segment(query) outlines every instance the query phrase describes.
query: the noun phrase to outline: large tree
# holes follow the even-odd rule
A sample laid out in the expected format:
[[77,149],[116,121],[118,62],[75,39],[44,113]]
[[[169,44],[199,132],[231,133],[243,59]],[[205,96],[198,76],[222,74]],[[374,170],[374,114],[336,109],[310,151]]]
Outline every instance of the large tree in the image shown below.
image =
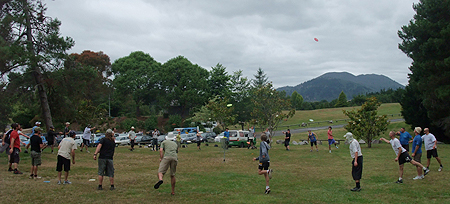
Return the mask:
[[341,93],[340,93],[336,103],[335,106],[336,107],[344,107],[348,106],[347,98],[344,92],[342,90]]
[[379,136],[382,133],[387,130],[387,126],[389,125],[389,121],[387,119],[387,115],[377,116],[377,110],[381,103],[377,101],[376,97],[371,97],[362,105],[360,109],[356,110],[355,109],[347,111],[348,110],[343,110],[343,112],[350,120],[346,126],[344,127],[347,131],[352,132],[355,138],[365,140],[370,148],[373,140]]
[[229,97],[231,92],[231,80],[230,82],[231,76],[227,74],[226,67],[218,63],[216,66],[211,69],[208,80],[209,93],[210,93],[212,97],[218,96],[221,97]]
[[0,42],[2,57],[0,57],[2,74],[18,69],[25,69],[25,73],[32,74],[35,82],[42,111],[42,116],[47,128],[53,125],[52,117],[44,84],[44,79],[43,75],[46,71],[58,68],[62,59],[66,58],[66,51],[74,45],[74,41],[68,37],[65,38],[60,36],[59,29],[61,22],[45,15],[46,8],[41,0],[32,1],[30,0],[7,0],[0,3],[1,9],[0,15],[2,27],[2,38]]
[[257,89],[267,85],[269,83],[267,75],[264,72],[260,67],[257,71],[256,75],[253,76],[256,78],[252,80],[252,84],[255,89]]
[[[402,41],[398,48],[414,61],[409,68],[411,71],[407,92],[418,91],[413,95],[417,98],[416,109],[411,109],[407,107],[403,107],[405,111],[409,111],[415,116],[406,118],[405,121],[413,126],[423,126],[429,124],[419,124],[417,120],[411,120],[411,118],[422,117],[425,111],[432,124],[445,131],[445,136],[448,140],[450,136],[450,108],[447,103],[450,98],[450,1],[446,0],[422,0],[418,3],[413,5],[413,9],[417,12],[409,24],[402,27],[398,34]],[[404,98],[402,105],[413,105],[407,102],[408,98]],[[417,111],[423,105],[426,110]],[[444,139],[444,135],[437,135],[438,138]],[[432,131],[436,133],[441,131],[436,129]],[[405,97],[413,97],[410,95],[405,95]]]
[[301,109],[303,101],[304,100],[302,96],[296,91],[294,91],[291,95],[291,105],[294,109],[299,110]]

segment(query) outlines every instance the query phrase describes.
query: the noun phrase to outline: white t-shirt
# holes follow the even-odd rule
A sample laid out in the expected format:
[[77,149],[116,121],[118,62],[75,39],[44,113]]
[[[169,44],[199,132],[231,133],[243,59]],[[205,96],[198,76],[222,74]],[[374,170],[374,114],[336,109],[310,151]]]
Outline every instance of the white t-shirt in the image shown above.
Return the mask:
[[396,138],[393,139],[392,140],[391,138],[390,143],[393,149],[394,150],[396,155],[398,155],[399,151],[398,147],[399,148],[400,146],[402,150],[401,153],[402,153],[406,152],[406,148],[405,150],[401,145],[400,141]]
[[136,133],[132,130],[130,130],[129,133],[129,137],[131,140],[135,140],[136,136]]
[[60,147],[58,151],[58,155],[60,155],[65,158],[70,160],[71,158],[71,151],[77,149],[77,147],[76,143],[72,137],[67,137],[63,139],[59,145]]
[[422,136],[422,140],[424,141],[425,146],[425,150],[432,150],[435,142],[436,140],[435,136],[433,134],[429,133],[428,135],[426,134]]
[[355,139],[353,139],[350,144],[349,146],[350,152],[352,158],[355,158],[355,153],[358,152],[358,156],[362,156],[362,154],[359,142]]
[[91,128],[86,127],[83,133],[83,139],[90,140],[91,136]]

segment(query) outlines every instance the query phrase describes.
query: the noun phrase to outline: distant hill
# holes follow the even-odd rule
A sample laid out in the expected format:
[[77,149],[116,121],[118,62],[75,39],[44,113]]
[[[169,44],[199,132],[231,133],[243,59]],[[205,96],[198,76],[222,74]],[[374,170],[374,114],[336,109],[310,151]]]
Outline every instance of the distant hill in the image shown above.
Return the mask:
[[355,95],[368,93],[371,92],[378,92],[383,89],[393,89],[404,88],[404,86],[393,80],[383,75],[370,74],[360,75],[356,76],[347,72],[330,72],[313,79],[305,82],[293,87],[289,86],[281,87],[276,90],[281,91],[285,91],[287,95],[291,95],[295,91],[302,95],[305,101],[319,101],[324,100],[331,101],[337,98],[342,90],[346,95],[349,100]]

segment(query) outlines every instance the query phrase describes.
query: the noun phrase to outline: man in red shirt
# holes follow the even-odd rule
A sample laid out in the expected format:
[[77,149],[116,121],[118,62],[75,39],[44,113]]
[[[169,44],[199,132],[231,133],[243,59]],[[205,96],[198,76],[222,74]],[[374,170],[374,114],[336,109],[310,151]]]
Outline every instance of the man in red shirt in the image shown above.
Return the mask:
[[20,125],[16,123],[15,123],[11,126],[13,130],[10,135],[10,143],[11,147],[10,152],[11,153],[10,158],[10,163],[12,163],[14,167],[14,174],[24,174],[18,170],[18,164],[20,160],[19,154],[21,150],[20,146],[21,142],[17,130],[20,129]]
[[329,152],[330,154],[331,152],[331,145],[334,144],[337,149],[338,147],[335,140],[334,139],[332,132],[332,128],[330,125],[328,128],[328,133],[327,131],[328,136]]

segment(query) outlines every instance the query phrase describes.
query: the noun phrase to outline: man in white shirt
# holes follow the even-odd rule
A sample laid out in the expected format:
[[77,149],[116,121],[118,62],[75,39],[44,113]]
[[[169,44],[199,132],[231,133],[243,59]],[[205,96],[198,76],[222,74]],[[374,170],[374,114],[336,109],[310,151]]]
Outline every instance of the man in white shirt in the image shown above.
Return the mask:
[[[70,169],[70,161],[72,158],[72,164],[75,164],[75,151],[77,148],[76,142],[74,140],[76,134],[73,130],[69,132],[69,137],[64,138],[61,142],[58,147],[57,168],[56,167],[58,174],[58,185],[63,184],[72,184],[70,183],[72,182],[68,181],[68,177]],[[63,168],[64,167],[65,174],[65,178],[64,182],[61,182],[61,176]]]
[[[380,140],[384,141],[387,143],[391,144],[392,147],[394,151],[397,156],[394,161],[398,161],[399,165],[399,179],[394,183],[403,183],[402,176],[403,178],[403,171],[404,163],[409,162],[417,167],[421,167],[424,171],[424,175],[428,174],[429,170],[430,169],[425,168],[422,164],[413,160],[410,156],[405,148],[403,148],[400,142],[395,136],[395,132],[391,131],[389,134],[391,140],[389,141],[384,138],[380,138]],[[423,177],[422,175],[418,175],[418,177]]]
[[135,130],[134,126],[132,126],[131,129],[128,134],[129,134],[129,137],[131,146],[130,151],[133,151],[134,149],[135,142],[136,136],[136,134],[134,130]]
[[83,138],[83,143],[81,144],[80,151],[82,151],[83,145],[86,149],[87,153],[90,153],[88,149],[88,148],[90,144],[91,135],[91,131],[95,129],[95,127],[91,127],[91,125],[88,125],[85,129],[83,133],[82,140]]
[[356,139],[353,138],[353,133],[349,132],[344,135],[344,136],[349,144],[350,154],[352,159],[352,176],[356,183],[356,187],[350,190],[353,191],[361,191],[360,182],[362,175],[363,163],[363,159],[361,149],[359,143]]
[[438,170],[439,172],[442,171],[443,167],[441,161],[442,160],[438,157],[437,148],[437,141],[434,135],[430,133],[428,128],[425,128],[424,131],[425,134],[422,137],[423,142],[424,140],[425,149],[427,152],[427,169],[429,169],[429,168],[431,157],[432,156],[439,162],[440,166]]

